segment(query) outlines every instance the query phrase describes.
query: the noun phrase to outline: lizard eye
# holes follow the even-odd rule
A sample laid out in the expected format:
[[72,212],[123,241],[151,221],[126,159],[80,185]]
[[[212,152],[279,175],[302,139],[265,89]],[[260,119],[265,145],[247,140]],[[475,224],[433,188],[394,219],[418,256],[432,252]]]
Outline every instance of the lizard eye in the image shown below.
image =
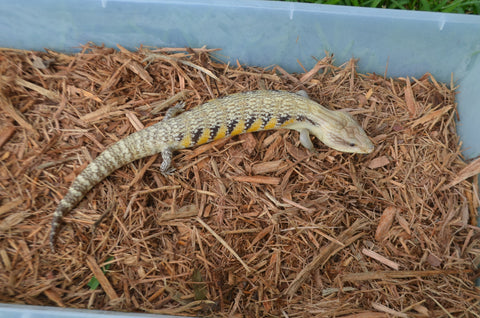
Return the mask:
[[349,143],[350,148],[351,147],[355,147],[357,145],[354,143]]

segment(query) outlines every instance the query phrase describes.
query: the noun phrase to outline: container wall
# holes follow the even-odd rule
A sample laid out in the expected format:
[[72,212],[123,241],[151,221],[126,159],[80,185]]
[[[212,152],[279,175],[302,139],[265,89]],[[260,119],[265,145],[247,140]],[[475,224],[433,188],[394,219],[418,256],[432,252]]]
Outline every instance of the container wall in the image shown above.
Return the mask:
[[141,313],[126,313],[95,310],[72,309],[55,307],[39,306],[28,306],[24,305],[2,304],[0,303],[0,318],[62,318],[66,317],[71,318],[178,318],[178,316],[145,314]]

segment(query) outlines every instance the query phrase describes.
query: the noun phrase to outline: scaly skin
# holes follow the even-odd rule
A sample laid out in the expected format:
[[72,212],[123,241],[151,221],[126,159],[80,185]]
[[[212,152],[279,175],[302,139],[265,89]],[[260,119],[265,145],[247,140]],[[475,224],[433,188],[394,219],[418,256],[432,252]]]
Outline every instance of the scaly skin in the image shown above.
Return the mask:
[[52,250],[55,250],[55,239],[64,215],[71,211],[81,200],[90,189],[117,169],[135,160],[158,153],[162,154],[163,161],[161,167],[162,173],[169,173],[172,152],[176,150],[196,146],[215,140],[248,132],[285,128],[300,131],[300,142],[308,149],[314,150],[309,134],[314,135],[326,145],[338,151],[353,153],[369,153],[373,151],[373,144],[359,124],[347,113],[340,111],[331,111],[309,99],[303,91],[296,93],[263,90],[235,94],[213,100],[175,116],[184,107],[181,103],[170,110],[163,121],[128,136],[106,149],[79,174],[58,206],[53,216],[50,243]]

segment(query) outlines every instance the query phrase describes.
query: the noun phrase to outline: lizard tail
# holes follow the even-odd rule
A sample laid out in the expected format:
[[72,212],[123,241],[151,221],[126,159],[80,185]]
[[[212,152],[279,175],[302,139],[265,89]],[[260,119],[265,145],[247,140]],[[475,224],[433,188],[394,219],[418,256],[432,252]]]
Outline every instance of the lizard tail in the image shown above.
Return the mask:
[[145,149],[143,139],[144,135],[143,130],[131,135],[119,141],[111,146],[103,152],[84,169],[76,178],[66,194],[57,207],[54,213],[51,225],[50,240],[51,251],[55,251],[55,240],[64,216],[72,210],[83,198],[88,191],[110,174],[117,169],[135,160],[152,154],[153,149]]

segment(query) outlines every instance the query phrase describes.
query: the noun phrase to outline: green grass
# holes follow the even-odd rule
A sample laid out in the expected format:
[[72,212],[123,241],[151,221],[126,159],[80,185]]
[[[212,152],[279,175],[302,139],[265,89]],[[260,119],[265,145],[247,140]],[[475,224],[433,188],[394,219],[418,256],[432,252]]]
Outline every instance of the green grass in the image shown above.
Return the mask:
[[362,7],[383,8],[396,9],[441,12],[449,13],[480,14],[480,0],[400,0],[296,0],[287,0],[285,1],[331,4]]

